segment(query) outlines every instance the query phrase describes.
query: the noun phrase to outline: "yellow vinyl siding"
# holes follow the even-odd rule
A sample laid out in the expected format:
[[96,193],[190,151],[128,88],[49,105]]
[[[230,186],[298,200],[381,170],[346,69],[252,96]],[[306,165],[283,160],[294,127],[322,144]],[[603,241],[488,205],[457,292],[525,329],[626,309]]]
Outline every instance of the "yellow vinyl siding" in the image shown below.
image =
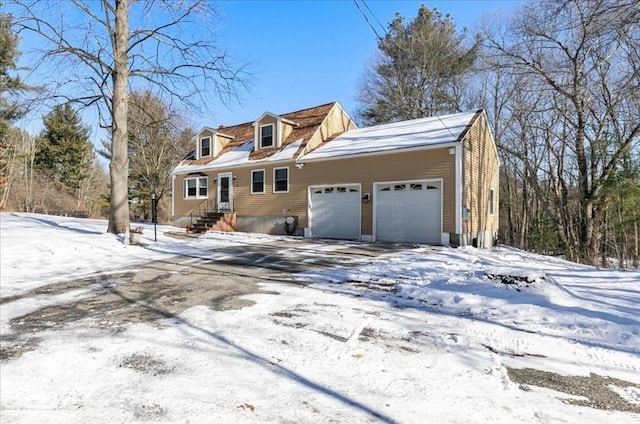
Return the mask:
[[[184,180],[186,178],[199,176],[204,173],[195,173],[191,174],[185,174],[177,175],[174,180],[174,192],[173,194],[175,215],[187,215],[191,210],[199,205],[204,199],[185,199]],[[213,184],[213,180],[208,172],[206,175],[209,176],[208,181],[208,199],[211,199],[215,197],[215,190],[216,186]]]
[[293,127],[292,125],[285,122],[282,122],[282,129],[281,127],[282,135],[282,140],[286,140],[293,131]]
[[354,124],[337,102],[330,111],[318,130],[310,139],[305,149],[305,153],[309,153],[320,145],[325,141],[345,132],[356,128]]
[[[443,232],[454,232],[455,214],[454,202],[455,196],[454,178],[455,170],[455,156],[448,153],[448,149],[442,148],[399,153],[393,153],[348,159],[341,159],[306,163],[303,169],[298,171],[296,182],[302,187],[321,185],[348,184],[362,183],[362,194],[370,193],[372,200],[374,195],[373,182],[436,179],[443,179]],[[362,234],[372,235],[373,201],[362,205]],[[307,227],[306,213],[305,219],[300,222],[301,226]],[[307,193],[305,189],[305,201]]]
[[[217,156],[231,139],[220,134],[216,133],[215,142],[215,150],[216,156]],[[223,132],[223,129],[220,131]]]
[[210,138],[210,155],[206,157],[213,157],[216,151],[215,150],[215,143],[216,141],[214,135],[212,131],[206,130],[202,130],[199,134],[197,138],[197,145],[196,145],[198,157],[202,157],[201,146],[201,140],[204,138]]
[[[307,227],[307,199],[309,186],[343,184],[362,184],[362,194],[370,193],[372,201],[374,193],[373,182],[436,179],[443,179],[443,232],[454,232],[455,217],[454,156],[449,153],[447,148],[442,148],[399,153],[393,153],[356,158],[306,163],[302,169],[298,169],[292,161],[282,162],[274,164],[258,163],[252,166],[231,169],[227,168],[205,172],[209,177],[209,199],[215,201],[218,186],[212,182],[219,173],[232,172],[236,179],[233,183],[234,211],[239,215],[295,215],[299,217],[299,227]],[[202,199],[184,200],[183,183],[185,175],[177,175],[175,181],[175,215],[186,215],[203,200]],[[273,193],[273,168],[289,167],[289,193]],[[251,170],[265,169],[265,194],[251,194]],[[373,201],[362,205],[362,234],[372,235]]]
[[[498,218],[498,160],[490,131],[484,113],[474,123],[465,139],[464,150],[464,196],[463,203],[469,207],[470,211],[468,220],[463,221],[463,233],[470,233],[491,230],[497,230]],[[489,215],[488,210],[489,189],[494,189],[494,215]]]
[[[201,172],[209,177],[209,199],[214,206],[218,189],[213,180],[219,173],[232,172],[237,178],[233,184],[234,196],[234,210],[239,215],[275,215],[282,214],[283,209],[291,209],[287,214],[300,216],[302,226],[306,226],[307,200],[307,188],[309,184],[306,178],[302,187],[299,176],[304,175],[304,169],[300,170],[295,167],[294,158],[290,161],[267,165],[265,162],[239,167],[218,169]],[[326,139],[355,128],[353,123],[340,105],[336,103],[329,112],[318,129],[308,141],[306,151],[313,150],[309,146],[318,146]],[[201,203],[203,199],[184,199],[183,179],[188,175],[182,174],[175,176],[174,187],[174,209],[175,215],[186,215]],[[273,167],[289,166],[289,193],[273,193]],[[265,193],[251,195],[251,170],[265,169]],[[258,123],[258,132],[261,125],[274,123],[274,144],[277,139],[277,119],[270,115],[265,115]],[[289,135],[293,128],[290,124],[283,123],[283,141]],[[199,136],[213,136],[212,132],[204,129]],[[311,185],[324,184],[320,181],[311,181]]]
[[[285,209],[285,215],[297,215],[301,217],[306,216],[306,187],[300,188],[299,170],[295,167],[293,160],[271,164],[257,163],[253,166],[233,168],[224,168],[202,172],[209,177],[209,185],[208,198],[216,208],[217,186],[213,181],[220,174],[229,172],[234,175],[233,188],[234,211],[239,215],[281,215]],[[193,208],[198,206],[203,199],[184,199],[183,181],[187,174],[180,174],[175,177],[175,215],[187,215]],[[289,167],[289,193],[273,193],[273,185],[274,181],[273,168]],[[251,194],[251,170],[265,170],[265,193]]]
[[[239,215],[282,215],[284,216],[295,215],[301,216],[306,213],[306,197],[300,193],[300,189],[297,185],[298,175],[295,173],[300,171],[295,168],[293,161],[279,163],[259,166],[242,168],[234,173],[238,178],[234,185],[234,193],[236,193],[235,212]],[[288,166],[289,174],[289,191],[285,193],[273,193],[274,175],[274,168],[282,168]],[[265,193],[261,194],[250,194],[251,172],[254,169],[265,169]]]
[[255,146],[258,151],[261,147],[260,145],[261,141],[261,134],[260,130],[263,126],[271,124],[273,125],[273,146],[268,147],[278,147],[278,135],[281,130],[277,124],[277,118],[270,115],[266,115],[257,123],[255,135]]

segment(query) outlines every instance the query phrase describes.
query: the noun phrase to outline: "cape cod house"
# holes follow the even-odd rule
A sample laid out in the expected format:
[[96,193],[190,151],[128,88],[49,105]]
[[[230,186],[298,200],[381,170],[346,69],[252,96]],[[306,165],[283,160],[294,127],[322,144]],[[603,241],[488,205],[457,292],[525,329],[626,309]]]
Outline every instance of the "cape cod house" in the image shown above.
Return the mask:
[[358,129],[339,103],[335,102],[285,114],[263,113],[255,121],[233,126],[213,128],[205,127],[196,136],[196,148],[193,154],[181,162],[173,171],[173,223],[193,229],[256,232],[297,235],[308,237],[367,241],[489,246],[495,243],[498,225],[498,156],[485,112],[481,110],[419,119]]

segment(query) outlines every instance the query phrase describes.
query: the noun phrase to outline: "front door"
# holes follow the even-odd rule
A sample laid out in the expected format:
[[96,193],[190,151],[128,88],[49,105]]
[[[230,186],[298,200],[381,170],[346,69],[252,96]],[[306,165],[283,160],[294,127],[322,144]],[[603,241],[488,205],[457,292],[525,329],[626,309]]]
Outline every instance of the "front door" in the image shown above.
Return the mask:
[[217,202],[218,212],[233,212],[233,186],[232,182],[233,178],[232,173],[224,173],[218,174],[217,183]]

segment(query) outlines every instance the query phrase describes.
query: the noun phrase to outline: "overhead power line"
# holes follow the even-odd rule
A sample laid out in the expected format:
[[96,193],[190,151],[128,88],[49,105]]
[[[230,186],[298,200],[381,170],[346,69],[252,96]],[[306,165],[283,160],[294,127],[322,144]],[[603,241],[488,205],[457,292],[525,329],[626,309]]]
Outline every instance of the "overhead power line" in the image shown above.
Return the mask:
[[382,31],[385,35],[387,34],[387,30],[386,26],[382,24],[375,14],[368,5],[365,0],[361,0],[363,4],[364,4],[366,8],[373,17],[380,27]]
[[[375,28],[371,23],[369,19],[366,14],[359,5],[357,0],[353,0],[353,2],[365,20],[366,22],[374,33],[377,38],[381,41],[383,40]],[[371,13],[371,11],[363,0],[361,0],[362,2],[367,8]],[[373,13],[372,14],[378,23],[380,23],[379,22]]]

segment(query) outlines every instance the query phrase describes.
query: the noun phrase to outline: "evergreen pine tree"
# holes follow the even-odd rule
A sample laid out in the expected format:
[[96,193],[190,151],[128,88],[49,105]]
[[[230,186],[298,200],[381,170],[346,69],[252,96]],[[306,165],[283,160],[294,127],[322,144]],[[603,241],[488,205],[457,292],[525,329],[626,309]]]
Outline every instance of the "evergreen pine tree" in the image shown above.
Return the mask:
[[36,155],[35,163],[37,168],[53,178],[61,187],[73,193],[79,188],[83,180],[88,177],[92,164],[93,157],[92,148],[88,137],[89,129],[83,125],[80,118],[69,104],[56,106],[53,111],[44,118],[44,124],[45,128],[40,135],[41,140],[40,147]]
[[9,75],[11,71],[16,69],[16,61],[19,55],[17,48],[18,39],[12,28],[11,16],[6,14],[0,14],[0,140],[3,140],[11,121],[20,117],[21,113],[18,102],[11,98],[18,91],[26,89],[18,77]]
[[356,114],[358,120],[367,125],[372,125],[420,118],[440,114],[460,111],[463,98],[464,84],[464,77],[470,70],[476,59],[480,43],[478,37],[470,45],[466,43],[467,35],[465,31],[457,33],[453,19],[423,5],[419,10],[416,18],[407,22],[399,13],[390,24],[387,33],[378,43],[378,54],[371,66],[367,69],[359,86],[356,98],[359,103],[359,109]]

